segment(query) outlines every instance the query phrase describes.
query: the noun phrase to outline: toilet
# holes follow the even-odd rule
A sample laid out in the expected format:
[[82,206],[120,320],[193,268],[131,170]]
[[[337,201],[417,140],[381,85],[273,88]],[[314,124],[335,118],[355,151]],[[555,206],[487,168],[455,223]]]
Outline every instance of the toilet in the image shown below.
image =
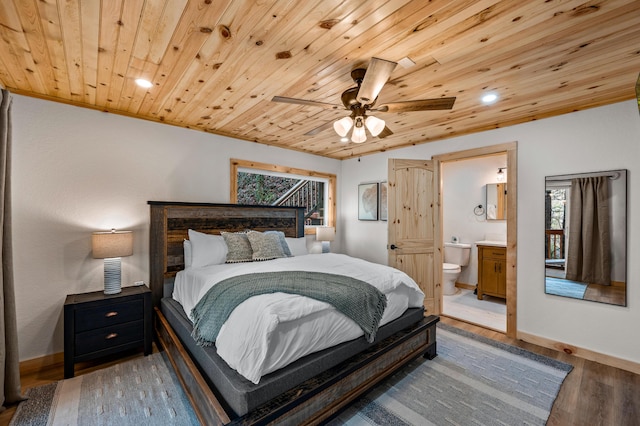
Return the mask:
[[459,290],[454,286],[461,272],[462,267],[469,264],[470,257],[471,245],[462,243],[444,243],[443,283],[443,295],[453,295]]

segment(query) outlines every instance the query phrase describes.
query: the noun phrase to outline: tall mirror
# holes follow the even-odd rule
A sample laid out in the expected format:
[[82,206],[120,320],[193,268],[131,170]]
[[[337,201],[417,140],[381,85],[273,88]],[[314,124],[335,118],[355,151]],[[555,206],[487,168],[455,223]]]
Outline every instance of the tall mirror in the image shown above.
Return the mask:
[[506,199],[507,189],[507,185],[507,182],[486,184],[486,220],[506,220],[507,206]]
[[545,177],[545,293],[550,294],[597,302],[626,306],[626,208],[627,170],[612,170],[612,171]]

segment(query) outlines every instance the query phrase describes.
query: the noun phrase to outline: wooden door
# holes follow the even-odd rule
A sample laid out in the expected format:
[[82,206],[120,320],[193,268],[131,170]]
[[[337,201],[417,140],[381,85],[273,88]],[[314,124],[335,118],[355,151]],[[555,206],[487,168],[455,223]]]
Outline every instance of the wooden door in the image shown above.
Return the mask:
[[424,305],[428,314],[440,314],[440,284],[441,270],[440,252],[436,248],[439,235],[439,211],[437,207],[437,186],[435,162],[431,160],[416,160],[390,159],[388,167],[388,245],[389,265],[405,272],[415,280],[425,294]]

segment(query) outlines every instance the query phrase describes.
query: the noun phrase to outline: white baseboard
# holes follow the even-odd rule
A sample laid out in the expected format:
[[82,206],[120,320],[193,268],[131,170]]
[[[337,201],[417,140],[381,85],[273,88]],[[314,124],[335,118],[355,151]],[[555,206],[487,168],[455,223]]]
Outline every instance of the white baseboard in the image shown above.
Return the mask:
[[631,372],[636,374],[640,374],[640,363],[631,361],[600,353],[587,349],[578,347],[524,332],[518,331],[517,336],[518,339],[544,347],[552,349],[582,358]]

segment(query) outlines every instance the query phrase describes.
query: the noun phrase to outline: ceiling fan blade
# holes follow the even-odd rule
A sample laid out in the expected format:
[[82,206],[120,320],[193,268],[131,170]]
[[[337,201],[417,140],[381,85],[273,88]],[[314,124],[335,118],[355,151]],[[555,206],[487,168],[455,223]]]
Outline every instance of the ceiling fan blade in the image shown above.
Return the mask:
[[335,120],[333,120],[322,124],[322,125],[311,130],[304,134],[306,136],[314,136],[323,131],[333,127],[333,124]]
[[361,104],[372,104],[375,100],[398,63],[373,57],[371,60],[359,89],[357,99]]
[[407,101],[383,104],[374,109],[375,111],[386,112],[392,112],[396,113],[403,112],[419,111],[452,109],[452,108],[457,97],[447,97],[445,98],[425,99],[421,100]]
[[341,108],[340,106],[333,104],[309,100],[300,99],[296,98],[291,98],[278,96],[274,96],[271,101],[276,102],[296,104],[308,106],[320,107],[326,109],[336,109]]
[[393,134],[393,133],[386,125],[385,127],[382,131],[377,137],[380,138],[384,138]]

